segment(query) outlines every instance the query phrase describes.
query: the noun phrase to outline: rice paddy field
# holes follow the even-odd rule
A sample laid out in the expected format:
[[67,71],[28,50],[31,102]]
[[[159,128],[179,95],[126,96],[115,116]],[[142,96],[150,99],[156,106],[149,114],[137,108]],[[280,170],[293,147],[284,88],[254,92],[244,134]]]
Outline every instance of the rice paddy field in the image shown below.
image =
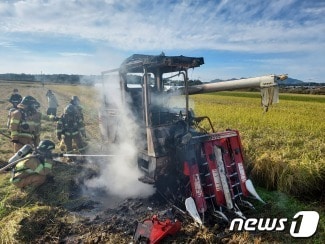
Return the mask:
[[[222,131],[229,128],[239,130],[244,150],[246,171],[256,187],[259,194],[269,204],[265,206],[256,204],[257,210],[248,216],[252,217],[281,218],[285,217],[290,218],[299,211],[316,210],[320,215],[320,222],[315,236],[307,239],[292,239],[288,233],[272,233],[268,235],[240,233],[229,236],[228,241],[234,243],[322,243],[325,238],[325,197],[324,193],[325,177],[325,95],[280,94],[280,102],[270,107],[268,112],[264,112],[260,105],[260,94],[255,92],[232,91],[190,96],[196,116],[209,116],[216,131]],[[33,240],[32,231],[19,231],[21,219],[30,221],[33,216],[31,210],[44,213],[45,216],[51,216],[50,220],[46,217],[42,223],[31,222],[40,225],[57,227],[56,231],[49,240],[55,240],[54,236],[62,234],[59,227],[55,225],[59,220],[71,218],[70,214],[62,213],[61,205],[63,200],[56,196],[67,196],[58,193],[58,188],[53,188],[53,193],[58,195],[50,197],[51,201],[32,197],[16,190],[9,182],[10,174],[0,174],[0,243],[23,243],[19,240]],[[46,113],[47,103],[45,95],[48,89],[54,91],[59,101],[58,114],[62,113],[64,107],[69,101],[72,95],[78,95],[84,108],[84,112],[88,142],[92,145],[93,153],[98,153],[97,149],[101,147],[97,114],[99,93],[94,87],[78,85],[47,85],[0,82],[0,115],[1,132],[7,134],[5,127],[9,104],[7,100],[13,88],[18,88],[21,95],[33,95],[41,104],[41,112]],[[0,135],[0,162],[6,162],[12,155],[12,147],[8,139]],[[44,120],[42,124],[42,130],[41,139],[50,139],[59,144],[54,131],[55,125],[52,121]],[[56,176],[59,182],[64,182],[66,168],[64,168],[61,176]],[[67,185],[62,184],[59,192],[66,192]],[[130,243],[121,239],[115,239],[115,243]],[[215,243],[203,238],[200,243]],[[207,123],[202,125],[206,130],[211,131]],[[64,223],[75,226],[74,221]]]
[[229,128],[238,130],[241,136],[246,158],[246,165],[256,183],[270,190],[277,190],[287,193],[300,199],[310,199],[324,201],[325,170],[325,96],[292,94],[280,94],[280,102],[270,107],[269,112],[264,112],[260,106],[260,94],[251,92],[238,92],[234,91],[191,96],[195,103],[195,111],[197,115],[206,115],[210,117],[216,130],[220,131]]

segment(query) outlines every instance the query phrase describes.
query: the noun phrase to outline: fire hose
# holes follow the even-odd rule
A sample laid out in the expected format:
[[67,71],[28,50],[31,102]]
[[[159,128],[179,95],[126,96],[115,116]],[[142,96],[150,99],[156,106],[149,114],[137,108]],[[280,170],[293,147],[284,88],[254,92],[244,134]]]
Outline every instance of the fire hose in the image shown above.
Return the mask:
[[7,138],[11,140],[11,137],[8,135],[2,132],[0,132],[0,134]]
[[24,157],[17,160],[13,162],[8,164],[2,168],[0,169],[0,173],[11,167],[15,166],[17,164],[21,161],[28,159],[37,157],[37,155],[32,155],[30,156]]
[[76,156],[85,157],[114,157],[119,155],[110,154],[106,155],[87,154],[70,154],[60,153],[62,154],[57,154],[57,157],[78,157]]
[[[12,142],[12,138],[8,135],[2,132],[0,132],[0,134],[9,139],[10,139],[11,143]],[[14,143],[25,145],[23,144],[22,143],[18,141]]]

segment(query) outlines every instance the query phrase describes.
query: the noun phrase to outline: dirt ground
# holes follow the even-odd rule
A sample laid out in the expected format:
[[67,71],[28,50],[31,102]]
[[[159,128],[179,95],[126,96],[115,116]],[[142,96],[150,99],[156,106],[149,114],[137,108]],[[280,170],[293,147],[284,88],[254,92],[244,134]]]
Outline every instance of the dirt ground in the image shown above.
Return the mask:
[[[19,201],[25,206],[10,215],[17,226],[13,237],[19,243],[135,243],[139,243],[133,240],[138,223],[152,218],[155,214],[162,223],[168,219],[172,221],[181,221],[181,230],[174,235],[164,237],[161,243],[245,243],[252,242],[259,243],[261,237],[246,233],[230,233],[225,225],[217,225],[202,227],[197,226],[188,214],[176,208],[157,193],[147,198],[131,198],[125,199],[109,194],[104,190],[100,188],[87,189],[84,182],[98,174],[96,162],[90,161],[66,163],[57,160],[52,171],[56,171],[55,177],[38,188],[26,189],[19,193],[25,196]],[[28,215],[20,216],[19,211],[28,211]],[[32,210],[27,208],[32,205]]]
[[[83,183],[88,178],[94,177],[96,173],[96,167],[94,162],[75,163],[69,164],[57,162],[54,170],[59,174],[54,177],[53,182],[48,182],[37,189],[30,190],[28,193],[32,199],[40,205],[38,209],[27,217],[20,220],[20,227],[16,233],[18,240],[25,242],[42,243],[138,243],[133,239],[138,223],[157,215],[159,220],[163,222],[168,219],[172,221],[180,220],[181,224],[181,230],[174,235],[165,237],[161,243],[247,243],[252,242],[259,243],[262,239],[257,233],[254,235],[246,233],[230,233],[225,225],[217,225],[202,227],[197,226],[189,215],[177,209],[157,193],[147,198],[136,198],[122,199],[116,196],[107,194],[103,189],[87,189]],[[58,189],[63,189],[63,185],[68,186],[69,199],[65,201],[54,200],[53,198]]]

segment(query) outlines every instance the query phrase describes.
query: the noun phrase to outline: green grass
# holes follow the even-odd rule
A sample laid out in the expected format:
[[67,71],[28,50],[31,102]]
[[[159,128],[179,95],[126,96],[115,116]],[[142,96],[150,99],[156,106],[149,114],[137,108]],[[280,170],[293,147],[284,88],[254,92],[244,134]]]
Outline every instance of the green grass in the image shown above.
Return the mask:
[[[252,217],[258,218],[262,217],[265,218],[287,218],[288,220],[286,226],[285,235],[283,232],[273,233],[273,238],[281,239],[281,243],[299,243],[322,244],[324,240],[325,236],[325,210],[324,206],[320,206],[318,202],[303,202],[299,201],[291,196],[278,191],[268,191],[262,188],[258,187],[257,190],[262,198],[268,203],[266,205],[256,204],[256,212],[253,213]],[[319,212],[320,218],[316,232],[312,237],[308,238],[293,238],[289,233],[290,227],[294,217],[296,213],[301,211],[314,211]]]

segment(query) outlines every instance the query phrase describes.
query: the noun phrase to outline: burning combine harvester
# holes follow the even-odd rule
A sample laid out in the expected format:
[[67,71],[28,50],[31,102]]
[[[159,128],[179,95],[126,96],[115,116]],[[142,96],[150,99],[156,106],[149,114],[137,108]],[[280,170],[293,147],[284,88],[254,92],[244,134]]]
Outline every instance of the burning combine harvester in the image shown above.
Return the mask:
[[[159,192],[175,205],[188,211],[193,218],[200,224],[212,216],[227,221],[233,216],[245,217],[238,206],[254,207],[245,199],[250,195],[263,202],[256,192],[252,183],[247,177],[244,165],[242,147],[239,132],[235,130],[228,130],[221,132],[215,132],[210,119],[205,116],[196,117],[190,106],[189,95],[246,88],[261,88],[262,94],[262,103],[266,109],[272,103],[277,102],[278,98],[277,82],[286,79],[286,75],[272,75],[222,82],[189,86],[188,70],[204,65],[204,59],[200,57],[195,57],[135,54],[124,61],[118,69],[102,72],[103,80],[113,72],[118,73],[121,96],[125,101],[129,103],[141,130],[142,140],[146,142],[138,149],[138,166],[144,173],[144,177],[138,179],[146,183],[154,184]],[[166,81],[172,77],[181,77],[184,85],[176,89],[166,89]],[[108,105],[106,115],[107,121],[116,120],[116,114]],[[205,120],[211,128],[212,133],[202,130],[200,125]],[[185,99],[184,107],[176,107],[175,97]],[[111,135],[101,123],[101,129],[104,136]],[[139,85],[132,84],[136,78]],[[131,101],[125,99],[129,95]],[[109,130],[115,130],[110,125]]]

